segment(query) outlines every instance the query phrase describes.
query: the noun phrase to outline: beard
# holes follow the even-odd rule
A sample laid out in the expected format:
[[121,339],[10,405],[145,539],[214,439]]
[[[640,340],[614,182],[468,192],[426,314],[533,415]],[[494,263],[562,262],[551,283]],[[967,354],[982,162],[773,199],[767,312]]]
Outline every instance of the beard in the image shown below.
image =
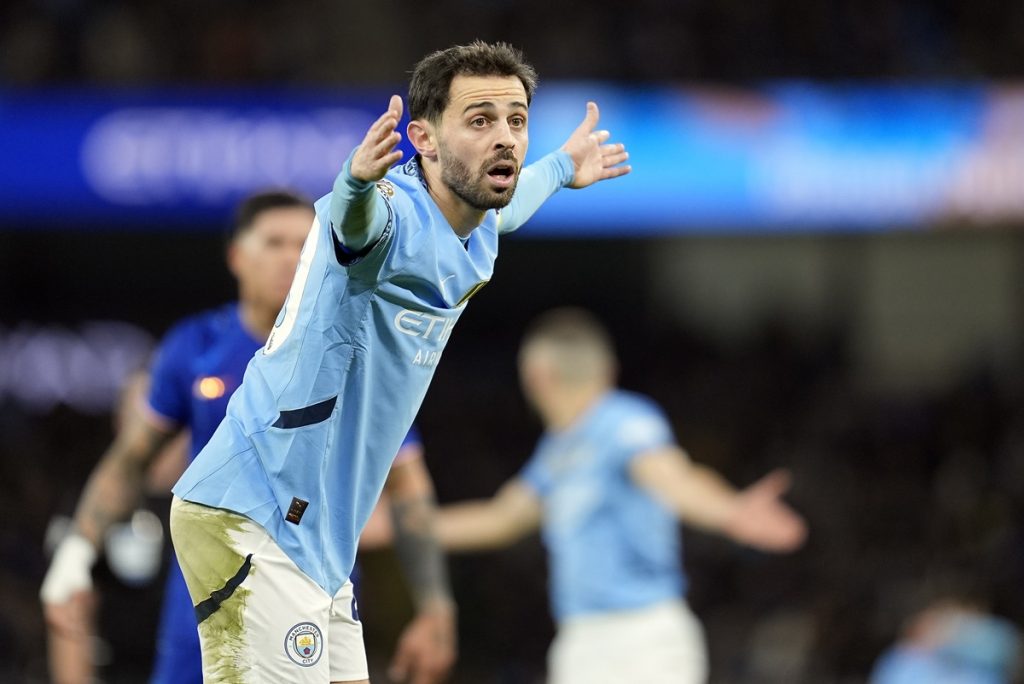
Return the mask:
[[[455,156],[450,154],[444,144],[439,144],[441,155],[441,181],[458,197],[475,209],[483,211],[502,208],[508,205],[512,198],[518,182],[518,166],[513,152],[509,150],[499,153],[484,163],[474,177],[469,167]],[[498,161],[509,161],[516,165],[516,174],[512,184],[507,188],[495,189],[487,186],[487,170]]]

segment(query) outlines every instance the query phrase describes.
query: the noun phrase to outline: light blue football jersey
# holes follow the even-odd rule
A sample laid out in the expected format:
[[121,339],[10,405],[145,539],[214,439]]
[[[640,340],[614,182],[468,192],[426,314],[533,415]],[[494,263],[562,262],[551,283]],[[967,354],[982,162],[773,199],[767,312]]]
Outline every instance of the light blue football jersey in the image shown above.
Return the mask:
[[330,222],[361,189],[345,167],[331,193],[315,203],[316,219],[307,238],[288,298],[265,346],[250,360],[242,384],[229,401],[227,416],[173,490],[182,499],[237,512],[260,524],[304,572],[332,596],[348,578],[354,563],[358,537],[378,499],[392,461],[419,408],[446,343],[468,300],[491,278],[500,234],[519,227],[551,194],[571,181],[574,165],[566,152],[556,152],[523,169],[513,201],[499,213],[491,210],[467,241],[460,240],[428,193],[417,159],[390,170],[372,193],[375,221],[370,234],[380,236],[367,252],[354,258],[341,244]]
[[542,535],[550,557],[550,595],[557,621],[580,615],[636,609],[684,596],[685,581],[681,563],[681,535],[676,517],[632,481],[628,471],[630,460],[646,451],[675,444],[672,431],[660,409],[651,401],[639,395],[617,390],[608,392],[569,428],[545,434],[519,477],[540,495],[543,506]]

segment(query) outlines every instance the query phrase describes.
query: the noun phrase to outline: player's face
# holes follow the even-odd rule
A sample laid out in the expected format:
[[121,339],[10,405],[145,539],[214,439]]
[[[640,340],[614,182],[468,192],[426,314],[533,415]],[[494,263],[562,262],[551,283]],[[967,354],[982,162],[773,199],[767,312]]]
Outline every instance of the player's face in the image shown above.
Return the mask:
[[512,199],[528,144],[528,111],[526,91],[518,77],[483,77],[458,75],[451,82],[448,105],[443,113],[438,133],[438,158],[441,168],[441,181],[458,197],[475,209],[482,210],[505,207]]
[[528,345],[521,350],[519,358],[519,372],[520,382],[523,393],[530,405],[543,414],[547,403],[545,399],[550,393],[550,388],[552,384],[553,372],[550,355],[546,354],[543,346],[535,343]]
[[237,238],[232,248],[231,263],[233,271],[238,279],[242,297],[251,298],[256,304],[272,309],[280,309],[290,288],[298,263],[302,247],[314,217],[313,210],[301,207],[267,209],[257,215],[251,227]]

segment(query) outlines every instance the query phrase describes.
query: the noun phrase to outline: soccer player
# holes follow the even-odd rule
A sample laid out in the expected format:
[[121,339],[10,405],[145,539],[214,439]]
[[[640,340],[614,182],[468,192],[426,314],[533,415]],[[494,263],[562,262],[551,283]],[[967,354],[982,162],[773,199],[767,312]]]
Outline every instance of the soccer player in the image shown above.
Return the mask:
[[[88,603],[82,597],[91,585],[90,570],[108,526],[131,511],[142,489],[144,476],[165,443],[186,428],[191,434],[191,456],[203,448],[224,415],[228,399],[240,382],[248,361],[263,345],[289,289],[314,212],[307,200],[287,192],[268,192],[252,196],[240,205],[228,251],[228,266],[239,283],[239,302],[186,319],[172,329],[163,340],[153,365],[147,398],[132,410],[123,411],[117,437],[94,471],[75,514],[75,532],[58,548],[41,590],[48,621],[57,635],[81,635],[86,628]],[[395,523],[405,531],[396,539],[399,556],[415,590],[447,596],[446,575],[436,543],[423,533],[421,520],[433,507],[432,485],[422,459],[418,435],[411,431],[401,446],[388,478]],[[197,684],[203,680],[195,611],[176,561],[172,558],[163,603],[153,683]],[[413,671],[429,682],[444,674],[454,660],[454,623],[448,610],[440,614],[427,606],[403,635],[394,663],[397,672]],[[423,587],[417,584],[430,580],[440,585]],[[426,580],[421,567],[429,568]]]
[[[624,146],[606,143],[609,133],[595,130],[599,116],[596,104],[588,103],[585,119],[562,147],[524,169],[535,72],[510,45],[478,42],[430,54],[418,63],[410,81],[408,137],[417,155],[398,168],[402,99],[396,95],[343,166],[331,193],[316,203],[316,217],[286,304],[265,346],[250,365],[220,427],[174,488],[170,532],[193,600],[199,607],[204,670],[209,681],[366,682],[365,650],[350,624],[351,573],[359,535],[382,489],[391,458],[413,420],[446,343],[467,302],[491,277],[500,235],[519,228],[552,193],[565,186],[580,188],[628,173]],[[432,527],[432,519],[423,516],[424,531]]]
[[684,602],[685,582],[680,559],[679,520],[765,551],[789,551],[800,546],[806,533],[803,521],[779,499],[788,485],[784,473],[771,474],[743,491],[736,492],[716,472],[692,462],[676,443],[665,416],[650,399],[615,388],[616,361],[610,339],[601,325],[585,311],[559,308],[540,317],[523,338],[519,361],[521,384],[528,399],[540,415],[547,430],[525,468],[490,499],[443,506],[438,517],[438,535],[446,549],[460,551],[500,548],[541,527],[551,561],[551,595],[559,632],[549,654],[549,681],[553,684],[694,683],[706,681],[707,664],[701,627]]

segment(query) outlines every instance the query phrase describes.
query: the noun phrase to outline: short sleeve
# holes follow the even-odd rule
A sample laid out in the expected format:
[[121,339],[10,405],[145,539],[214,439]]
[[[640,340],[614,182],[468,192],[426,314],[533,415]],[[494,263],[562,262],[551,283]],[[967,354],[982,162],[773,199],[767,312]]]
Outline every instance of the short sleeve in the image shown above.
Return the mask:
[[149,407],[159,418],[176,425],[184,425],[189,423],[191,416],[191,395],[193,378],[190,369],[190,360],[194,357],[195,333],[194,326],[185,323],[171,330],[160,344],[150,370],[151,378],[148,400]]
[[665,416],[657,407],[643,403],[638,403],[628,409],[617,423],[611,436],[620,461],[624,463],[643,453],[675,444],[675,437]]
[[527,463],[518,474],[518,479],[535,491],[538,496],[543,497],[547,495],[553,484],[553,479],[543,457],[543,440],[533,455]]

